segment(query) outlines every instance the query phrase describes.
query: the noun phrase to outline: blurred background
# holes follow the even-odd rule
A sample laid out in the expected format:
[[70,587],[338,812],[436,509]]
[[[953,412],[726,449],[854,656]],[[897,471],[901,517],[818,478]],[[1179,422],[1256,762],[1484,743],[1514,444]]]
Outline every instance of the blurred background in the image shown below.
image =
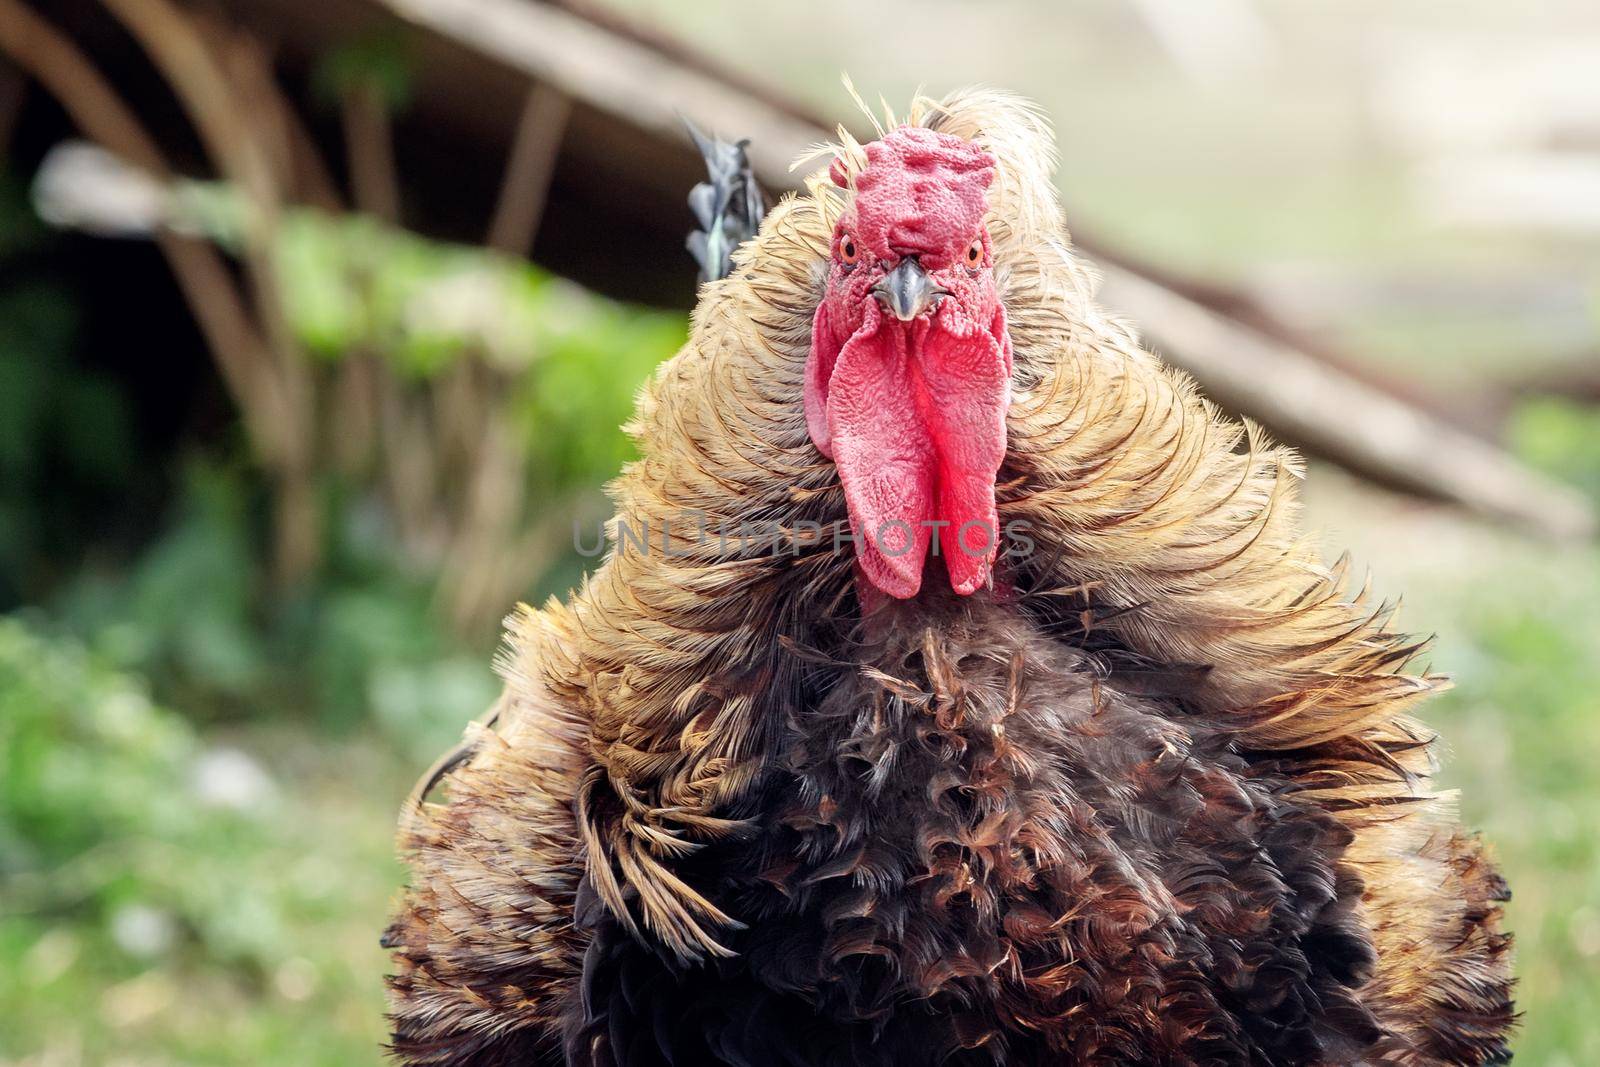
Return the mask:
[[1107,268],[1106,302],[1146,326],[1152,344],[1220,400],[1309,452],[1308,512],[1331,557],[1348,547],[1413,630],[1438,633],[1433,662],[1458,682],[1428,713],[1451,753],[1445,776],[1508,870],[1521,977],[1518,1062],[1586,1067],[1600,1059],[1600,548],[1600,9],[1586,0],[1337,0],[905,0],[761,5],[715,0],[0,0],[0,1065],[378,1064],[383,1036],[380,931],[401,872],[390,851],[394,814],[413,779],[493,699],[498,620],[515,601],[565,592],[592,561],[574,551],[574,521],[592,545],[603,483],[631,453],[619,430],[638,385],[683,339],[695,287],[684,198],[701,169],[677,113],[730,138],[745,136],[769,189],[793,185],[787,162],[836,122],[867,128],[838,77],[895,103],[977,82],[1019,89],[1045,106],[1061,135],[1061,186],[1076,241]]

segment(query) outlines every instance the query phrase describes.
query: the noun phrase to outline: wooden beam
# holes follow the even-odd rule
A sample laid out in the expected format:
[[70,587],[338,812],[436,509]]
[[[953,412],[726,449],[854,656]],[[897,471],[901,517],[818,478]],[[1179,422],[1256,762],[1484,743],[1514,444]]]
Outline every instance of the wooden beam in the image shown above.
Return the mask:
[[685,140],[679,115],[687,115],[708,130],[730,138],[759,133],[750,150],[752,161],[765,177],[785,176],[775,186],[790,187],[789,164],[823,134],[819,128],[731,90],[720,80],[552,5],[524,0],[378,0],[384,6],[409,21],[465,45],[565,94],[662,136]]
[[571,109],[570,99],[542,82],[529,89],[508,156],[496,209],[488,231],[487,247],[518,256],[528,256],[539,226]]

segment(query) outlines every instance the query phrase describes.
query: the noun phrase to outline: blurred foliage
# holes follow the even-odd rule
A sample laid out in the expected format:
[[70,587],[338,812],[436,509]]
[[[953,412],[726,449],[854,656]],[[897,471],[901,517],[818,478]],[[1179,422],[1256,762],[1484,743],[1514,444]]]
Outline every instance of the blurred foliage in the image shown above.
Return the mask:
[[[206,745],[182,718],[152,702],[140,681],[113,669],[72,639],[52,637],[15,618],[0,618],[0,1001],[0,1059],[51,1050],[64,1062],[101,1062],[143,1045],[167,1062],[339,1064],[376,1059],[372,1028],[378,1017],[374,915],[350,915],[353,899],[371,912],[395,872],[382,856],[386,838],[377,826],[346,835],[338,807],[318,808],[312,795],[289,795],[257,759],[232,746]],[[150,1035],[150,1019],[180,1012],[190,1020]],[[356,1024],[338,1000],[366,1000]],[[371,957],[351,951],[351,919]],[[238,1009],[264,1000],[280,1002],[278,1012]]]
[[[133,556],[109,550],[61,560],[80,568],[69,575],[49,564],[64,547],[99,546],[106,522],[103,506],[139,460],[120,395],[108,378],[84,369],[75,351],[78,305],[43,279],[0,284],[0,604],[43,603],[105,662],[148,678],[160,697],[201,723],[289,717],[324,729],[347,730],[368,719],[413,759],[427,760],[488,705],[496,689],[486,645],[464,640],[443,623],[437,571],[408,555],[381,486],[329,467],[317,487],[323,519],[321,563],[311,579],[284,592],[266,581],[271,505],[259,469],[229,441],[185,462],[180,493],[155,539]],[[505,385],[488,396],[508,415],[526,475],[521,491],[533,507],[566,507],[571,492],[590,491],[632,454],[620,429],[640,381],[682,341],[684,317],[617,305],[512,258],[426,240],[359,216],[337,217],[301,210],[288,213],[280,232],[280,283],[287,321],[314,360],[331,369],[356,356],[375,356],[392,370],[403,389],[421,390],[467,360],[483,361]],[[224,186],[185,185],[179,209],[190,224],[228,242],[238,230],[240,205]],[[543,585],[509,590],[494,612],[579,575],[563,535]],[[14,253],[39,227],[22,212],[9,234]],[[18,207],[16,195],[0,198],[0,210]]]
[[[684,315],[620,304],[594,294],[528,262],[478,247],[434,241],[363,215],[332,215],[309,208],[286,211],[276,233],[277,284],[287,322],[301,344],[316,358],[333,364],[355,356],[376,355],[406,383],[433,381],[465,360],[481,360],[514,382],[507,398],[540,489],[597,483],[613,475],[632,450],[617,428],[631,413],[635,393],[648,374],[682,344],[687,330]],[[227,247],[237,248],[247,207],[230,187],[216,183],[186,182],[177,187],[172,207],[179,225],[206,233]]]
[[263,505],[243,471],[196,460],[189,468],[184,492],[169,528],[130,566],[83,572],[55,602],[60,617],[108,662],[151,678],[164,698],[201,721],[283,718],[342,732],[370,717],[387,737],[415,760],[426,760],[458,735],[464,723],[487,708],[498,688],[482,648],[469,648],[448,634],[438,619],[429,582],[398,567],[380,516],[362,507],[333,509],[339,521],[318,580],[283,600],[268,596],[262,573]]
[[[70,641],[47,639],[15,619],[0,619],[0,755],[6,773],[0,776],[0,865],[13,901],[22,876],[88,853],[96,846],[119,848],[118,842],[130,833],[173,830],[188,815],[149,797],[153,786],[173,777],[194,741],[187,727],[172,714],[154,706],[136,682],[92,662],[85,651]],[[35,903],[54,907],[60,900],[114,898],[121,875],[112,864],[96,863],[75,888],[58,883]]]
[[326,102],[335,102],[351,91],[363,89],[375,90],[385,107],[398,112],[410,102],[414,77],[411,47],[407,38],[391,30],[366,35],[332,50],[318,60],[312,79],[314,91]]
[[[513,380],[508,400],[538,490],[593,484],[610,477],[632,451],[618,428],[631,412],[635,392],[649,373],[684,341],[684,316],[619,305],[523,261],[473,247],[435,242],[360,216],[333,217],[310,210],[288,213],[279,232],[280,285],[287,318],[299,339],[318,357],[334,361],[360,354],[377,353],[405,382],[435,379],[465,359],[480,359]],[[226,219],[226,210],[213,208],[212,219]]]
[[[16,619],[0,620],[0,744],[6,772],[0,786],[0,873],[10,920],[73,916],[98,933],[109,934],[129,956],[154,955],[189,940],[209,957],[234,966],[269,966],[291,952],[275,902],[237,892],[240,858],[270,846],[275,799],[270,780],[253,760],[228,750],[206,752],[184,720],[151,702],[141,682],[104,666],[74,641],[45,638]],[[293,885],[269,882],[263,889],[293,894]]]

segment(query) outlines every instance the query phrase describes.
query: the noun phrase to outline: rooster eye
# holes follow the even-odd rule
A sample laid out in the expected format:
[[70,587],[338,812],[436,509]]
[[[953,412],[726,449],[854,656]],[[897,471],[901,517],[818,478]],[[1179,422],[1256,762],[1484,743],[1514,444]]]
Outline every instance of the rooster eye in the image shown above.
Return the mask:
[[968,267],[976,267],[982,262],[984,254],[983,244],[981,240],[975,240],[966,248],[965,259]]
[[853,265],[860,260],[860,250],[852,235],[846,234],[841,239],[839,246],[839,255],[841,262],[847,265]]

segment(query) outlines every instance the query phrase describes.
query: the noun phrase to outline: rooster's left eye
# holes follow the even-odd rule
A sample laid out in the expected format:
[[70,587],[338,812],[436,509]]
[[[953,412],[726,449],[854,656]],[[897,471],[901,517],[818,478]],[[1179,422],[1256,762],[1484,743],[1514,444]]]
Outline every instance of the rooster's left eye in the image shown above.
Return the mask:
[[981,240],[974,240],[968,247],[965,253],[966,266],[970,267],[976,267],[982,262],[984,254],[983,244]]

